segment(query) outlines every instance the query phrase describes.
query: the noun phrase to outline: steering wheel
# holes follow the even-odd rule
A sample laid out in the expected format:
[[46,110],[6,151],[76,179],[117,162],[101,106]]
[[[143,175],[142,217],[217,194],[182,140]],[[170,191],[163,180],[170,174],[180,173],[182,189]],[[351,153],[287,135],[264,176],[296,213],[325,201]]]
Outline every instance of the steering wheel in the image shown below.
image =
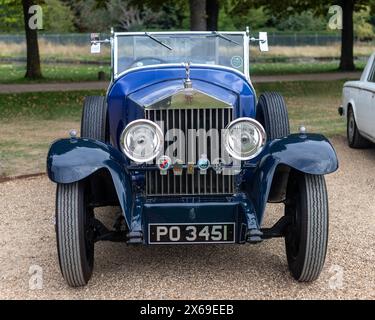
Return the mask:
[[136,59],[133,61],[131,63],[128,68],[139,67],[149,65],[157,64],[161,64],[166,63],[166,61],[162,59],[153,57],[142,57],[137,59]]

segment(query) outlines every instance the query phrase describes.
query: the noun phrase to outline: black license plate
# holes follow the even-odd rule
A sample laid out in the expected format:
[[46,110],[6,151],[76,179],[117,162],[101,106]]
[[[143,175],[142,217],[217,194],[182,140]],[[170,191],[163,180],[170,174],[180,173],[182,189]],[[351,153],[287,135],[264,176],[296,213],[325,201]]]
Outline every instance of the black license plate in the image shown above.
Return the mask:
[[148,228],[149,236],[149,244],[177,244],[200,243],[235,243],[235,223],[213,223],[191,224],[155,224],[151,223]]

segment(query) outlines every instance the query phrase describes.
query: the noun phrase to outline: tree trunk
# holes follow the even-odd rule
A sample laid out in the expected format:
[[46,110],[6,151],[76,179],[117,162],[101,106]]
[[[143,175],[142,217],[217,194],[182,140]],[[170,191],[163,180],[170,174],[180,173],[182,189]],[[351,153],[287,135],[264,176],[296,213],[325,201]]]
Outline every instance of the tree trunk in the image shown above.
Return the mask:
[[350,71],[355,70],[354,60],[353,53],[354,37],[353,26],[353,22],[354,0],[341,0],[341,6],[343,10],[343,24],[341,44],[341,53],[339,70],[344,71]]
[[207,30],[212,31],[217,31],[218,29],[219,6],[219,0],[206,0],[206,4],[207,24]]
[[193,31],[203,31],[207,30],[206,17],[206,1],[204,0],[189,0],[190,14],[190,29]]
[[22,0],[24,18],[25,32],[26,36],[27,54],[27,70],[24,78],[35,79],[42,78],[40,63],[39,49],[38,44],[37,29],[31,29],[29,26],[29,20],[32,15],[28,11],[30,7],[35,4],[33,0]]

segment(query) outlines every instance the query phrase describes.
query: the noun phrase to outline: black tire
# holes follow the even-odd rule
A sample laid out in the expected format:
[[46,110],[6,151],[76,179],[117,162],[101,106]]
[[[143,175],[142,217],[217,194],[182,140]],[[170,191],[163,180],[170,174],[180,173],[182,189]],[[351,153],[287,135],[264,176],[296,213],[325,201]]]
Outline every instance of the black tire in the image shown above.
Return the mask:
[[369,147],[370,143],[368,140],[361,136],[361,134],[359,133],[354,114],[352,107],[348,107],[347,126],[347,139],[349,147],[354,148],[364,148]]
[[89,208],[87,204],[88,196],[88,191],[84,181],[67,184],[58,184],[56,194],[56,226],[57,248],[60,267],[63,277],[70,286],[77,287],[86,285],[91,277],[94,264],[94,242],[93,209]]
[[81,121],[81,137],[95,139],[104,142],[108,142],[108,136],[107,113],[107,107],[106,100],[104,96],[89,96],[85,97]]
[[300,282],[308,282],[316,280],[320,274],[324,264],[327,249],[328,237],[328,201],[325,181],[324,176],[292,172],[289,180],[287,198],[285,208],[285,215],[290,216],[292,222],[287,229],[285,238],[286,252],[289,269],[293,277]]
[[256,115],[256,119],[263,125],[265,130],[267,134],[267,139],[270,140],[284,137],[290,134],[290,130],[288,114],[287,107],[285,102],[283,98],[279,93],[275,92],[266,92],[261,94],[258,101]]

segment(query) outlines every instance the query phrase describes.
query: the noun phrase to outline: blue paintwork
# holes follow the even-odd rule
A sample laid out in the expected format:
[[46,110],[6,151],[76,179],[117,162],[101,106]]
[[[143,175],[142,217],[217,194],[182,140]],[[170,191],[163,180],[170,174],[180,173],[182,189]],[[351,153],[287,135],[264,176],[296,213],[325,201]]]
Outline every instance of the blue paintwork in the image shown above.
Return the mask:
[[244,176],[244,184],[246,191],[253,203],[259,224],[262,224],[264,212],[274,175],[277,166],[282,164],[305,173],[319,175],[329,174],[337,170],[338,166],[337,156],[334,149],[330,143],[324,136],[317,134],[308,134],[304,135],[296,134],[292,134],[287,137],[274,140],[267,144],[262,152],[255,161],[259,160],[255,170],[247,170]]
[[[59,140],[52,144],[47,157],[47,168],[50,179],[57,183],[71,183],[86,178],[98,170],[104,168],[109,171],[113,180],[120,204],[130,230],[135,231],[145,230],[147,222],[207,222],[225,222],[236,221],[238,230],[237,242],[243,242],[240,229],[245,226],[246,230],[259,228],[262,223],[265,205],[266,205],[274,173],[278,165],[283,164],[305,173],[314,174],[327,174],[336,170],[338,166],[337,158],[333,147],[323,135],[309,134],[304,135],[292,134],[287,137],[268,142],[261,154],[251,161],[244,164],[244,173],[243,178],[244,192],[225,200],[212,197],[208,203],[187,198],[179,201],[163,199],[159,202],[148,203],[144,197],[134,192],[131,182],[131,175],[128,171],[128,166],[122,153],[110,146],[96,140],[79,138]],[[192,208],[195,212],[194,219],[191,215]],[[223,210],[216,210],[219,206]]]
[[[144,118],[143,105],[137,103],[148,103],[153,97],[152,91],[156,88],[160,88],[165,87],[164,91],[154,94],[158,97],[162,97],[163,93],[176,91],[182,87],[183,80],[186,78],[185,66],[166,66],[156,67],[152,66],[128,72],[124,76],[117,79],[109,90],[107,98],[111,140],[116,148],[119,148],[119,137],[126,124],[136,119]],[[231,104],[234,104],[234,117],[255,117],[255,95],[252,88],[242,74],[234,70],[224,69],[218,66],[191,66],[190,77],[193,82],[193,88],[210,94],[218,99],[226,101]]]
[[[204,198],[197,196],[178,197],[146,198],[142,191],[144,183],[144,170],[151,168],[146,164],[134,169],[119,148],[119,136],[126,125],[133,120],[144,117],[144,105],[148,105],[183,88],[183,81],[186,75],[184,66],[165,66],[159,67],[151,66],[128,72],[113,83],[107,95],[111,145],[90,139],[75,138],[58,140],[52,144],[47,157],[47,170],[50,179],[57,183],[72,183],[89,177],[99,170],[104,169],[110,173],[129,231],[143,233],[143,242],[147,242],[147,223],[152,222],[170,223],[229,222],[236,222],[237,243],[244,243],[247,231],[258,231],[263,221],[264,210],[269,196],[273,178],[278,166],[282,164],[305,173],[322,175],[335,171],[338,166],[337,156],[332,146],[325,137],[315,134],[298,135],[294,134],[268,142],[262,151],[256,158],[242,163],[242,174],[236,176],[237,194],[228,197],[208,196]],[[190,76],[193,82],[193,88],[232,105],[234,109],[234,118],[243,117],[255,118],[255,93],[243,75],[237,72],[214,66],[192,66]]]
[[[133,101],[140,106],[150,105],[161,99],[172,95],[178,91],[184,89],[184,84],[182,78],[177,80],[172,80],[168,81],[160,82],[137,91],[129,95],[128,98]],[[214,96],[218,99],[227,103],[232,106],[236,106],[238,98],[236,94],[230,90],[226,89],[210,83],[198,80],[195,80],[193,84],[194,88],[199,88],[200,91],[208,95],[212,95],[212,92],[215,92]]]
[[114,148],[99,141],[88,139],[74,138],[72,139],[63,139],[55,141],[51,146],[47,156],[47,170],[49,178],[56,183],[72,183],[86,178],[100,169],[104,168],[108,170],[112,178],[121,207],[128,226],[131,222],[131,215],[133,203],[133,197],[131,187],[131,177],[126,171],[124,166],[125,158],[122,153]]

